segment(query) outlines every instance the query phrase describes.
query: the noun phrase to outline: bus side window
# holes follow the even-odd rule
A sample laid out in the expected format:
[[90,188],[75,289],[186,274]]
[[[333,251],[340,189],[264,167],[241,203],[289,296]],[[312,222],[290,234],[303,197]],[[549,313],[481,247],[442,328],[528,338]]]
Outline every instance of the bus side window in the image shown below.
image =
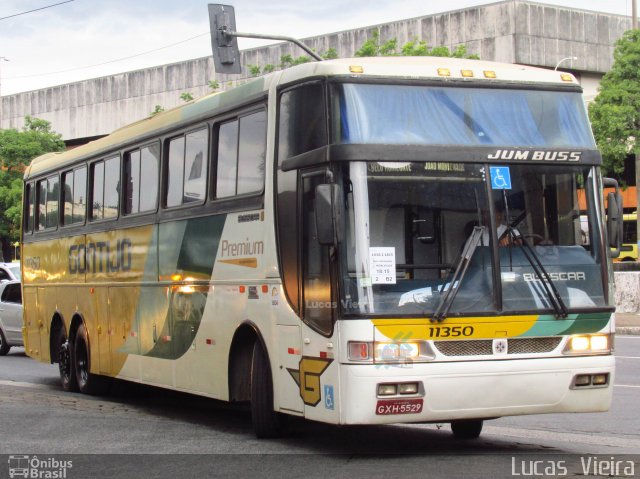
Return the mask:
[[127,215],[152,211],[155,211],[157,206],[159,162],[159,145],[155,143],[152,145],[128,152],[124,158],[124,186],[125,190],[124,199],[124,214]]
[[299,86],[282,94],[280,102],[279,140],[278,149],[279,161],[319,148],[327,144],[326,121],[324,94],[324,84],[316,82]]
[[266,112],[262,110],[241,117],[238,119],[220,124],[218,132],[217,164],[216,171],[216,199],[261,192],[264,186],[266,146]]
[[206,189],[208,146],[208,128],[202,128],[182,136],[171,139],[169,143],[167,182],[165,201],[166,207],[173,207],[193,202],[203,203],[205,197]]
[[38,181],[37,185],[38,195],[37,230],[42,231],[46,229],[52,229],[58,227],[58,205],[59,181],[57,176],[52,176],[44,180]]
[[29,183],[26,187],[26,191],[25,196],[27,200],[25,215],[24,233],[29,233],[33,232],[35,221],[35,192],[34,183]]
[[62,199],[63,211],[63,225],[75,224],[84,222],[85,212],[86,184],[86,166],[74,170],[63,173],[62,178],[62,182],[64,186]]

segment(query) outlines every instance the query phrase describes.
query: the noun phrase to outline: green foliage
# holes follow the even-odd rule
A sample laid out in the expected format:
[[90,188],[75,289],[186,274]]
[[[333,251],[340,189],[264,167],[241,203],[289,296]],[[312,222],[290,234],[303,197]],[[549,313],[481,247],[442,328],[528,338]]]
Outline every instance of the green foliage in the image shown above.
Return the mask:
[[293,66],[309,62],[311,61],[311,58],[305,55],[302,55],[294,58],[289,54],[281,56],[281,61],[280,68],[284,69]]
[[610,71],[605,74],[600,84],[599,93],[589,107],[589,114],[596,142],[603,156],[605,173],[618,177],[623,175],[625,158],[630,154],[640,155],[640,30],[629,30],[616,43],[614,54],[614,62]]
[[24,169],[33,158],[49,152],[64,151],[65,145],[60,134],[52,131],[50,121],[26,116],[24,128],[20,131],[13,129],[0,130],[0,238],[5,259],[9,258],[11,243],[19,240],[21,214],[22,188],[22,176]]
[[209,88],[213,91],[215,91],[219,89],[220,87],[219,82],[215,80],[210,80],[208,84]]
[[390,56],[396,55],[397,43],[397,39],[394,38],[381,45],[380,42],[380,34],[379,30],[375,30],[372,37],[367,39],[360,48],[355,53],[356,57]]
[[262,72],[265,74],[272,73],[274,70],[275,72],[275,65],[271,64],[268,64],[263,67]]
[[446,46],[429,47],[426,42],[418,39],[408,42],[401,47],[400,54],[396,53],[397,49],[397,39],[393,38],[380,45],[380,34],[379,30],[375,30],[372,37],[366,40],[361,47],[355,53],[355,57],[388,56],[400,55],[403,56],[424,56],[447,57],[474,59],[479,59],[478,55],[468,53],[465,45],[460,45],[451,52]]
[[329,48],[325,53],[320,56],[325,60],[336,59],[338,58],[338,54],[336,50],[333,48]]
[[256,77],[260,75],[261,74],[261,70],[260,66],[256,65],[248,65],[249,73],[252,75],[250,76]]
[[186,102],[188,102],[194,100],[194,96],[189,92],[184,92],[180,94],[180,99]]
[[155,106],[154,110],[150,113],[150,116],[154,116],[166,110],[160,105],[155,105]]

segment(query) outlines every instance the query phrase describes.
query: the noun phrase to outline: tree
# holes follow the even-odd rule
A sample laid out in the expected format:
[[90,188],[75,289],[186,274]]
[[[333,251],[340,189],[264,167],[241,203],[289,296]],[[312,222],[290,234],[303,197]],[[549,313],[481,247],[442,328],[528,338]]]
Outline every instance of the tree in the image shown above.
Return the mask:
[[65,145],[60,134],[54,132],[49,121],[26,116],[24,128],[20,131],[13,129],[0,130],[0,241],[4,259],[10,259],[12,251],[11,244],[19,240],[22,205],[22,175],[25,168],[33,158],[48,152],[64,151]]
[[640,30],[628,30],[616,43],[612,68],[604,76],[601,82],[598,95],[589,107],[589,114],[594,134],[598,147],[602,153],[605,173],[619,178],[624,171],[625,158],[631,154],[638,156],[640,152],[640,144],[638,140],[640,136]]
[[417,39],[406,43],[400,49],[400,53],[397,53],[398,43],[396,38],[391,39],[384,43],[380,44],[380,34],[379,30],[374,30],[372,37],[367,39],[360,48],[355,53],[355,57],[388,56],[428,56],[479,59],[478,55],[472,54],[468,54],[465,45],[459,45],[451,52],[446,46],[430,47],[423,41]]

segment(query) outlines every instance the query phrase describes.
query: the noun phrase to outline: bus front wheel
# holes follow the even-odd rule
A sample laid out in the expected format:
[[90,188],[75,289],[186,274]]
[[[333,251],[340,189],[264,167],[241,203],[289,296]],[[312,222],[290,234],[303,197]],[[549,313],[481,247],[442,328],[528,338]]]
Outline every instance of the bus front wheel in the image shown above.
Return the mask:
[[101,395],[107,393],[109,386],[107,378],[90,373],[90,357],[86,329],[82,323],[78,328],[75,338],[73,351],[75,375],[79,391],[86,394],[95,395]]
[[253,428],[255,433],[258,438],[273,438],[282,436],[284,428],[284,418],[274,410],[273,403],[273,385],[270,367],[268,357],[260,341],[256,341],[253,348],[251,375],[251,411]]
[[483,426],[483,420],[460,420],[451,422],[451,427],[453,434],[456,439],[475,439],[479,437],[481,433]]

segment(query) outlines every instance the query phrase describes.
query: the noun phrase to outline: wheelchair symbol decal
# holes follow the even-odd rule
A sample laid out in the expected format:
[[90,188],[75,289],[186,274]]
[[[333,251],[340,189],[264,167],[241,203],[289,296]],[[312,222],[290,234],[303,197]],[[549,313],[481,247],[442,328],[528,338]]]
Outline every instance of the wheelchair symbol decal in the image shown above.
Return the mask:
[[493,189],[502,190],[511,189],[511,183],[510,172],[509,167],[490,167],[491,187]]
[[331,385],[325,385],[324,388],[324,393],[325,398],[324,402],[325,408],[330,410],[334,410],[334,395],[333,386]]

